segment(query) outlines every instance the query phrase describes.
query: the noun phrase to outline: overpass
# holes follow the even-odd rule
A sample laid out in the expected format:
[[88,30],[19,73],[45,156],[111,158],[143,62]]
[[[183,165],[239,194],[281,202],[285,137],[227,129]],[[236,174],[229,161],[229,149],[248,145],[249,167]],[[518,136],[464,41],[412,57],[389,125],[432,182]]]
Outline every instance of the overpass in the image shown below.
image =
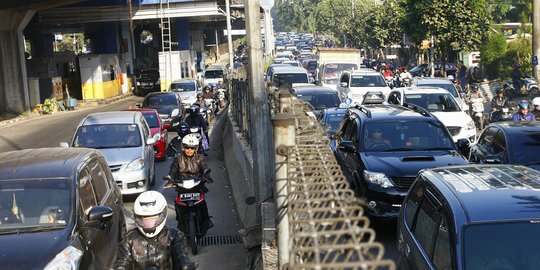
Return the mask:
[[[67,85],[71,96],[80,99],[100,99],[128,92],[125,73],[133,74],[138,66],[157,67],[157,52],[162,50],[160,25],[164,25],[163,20],[166,16],[170,21],[170,50],[178,50],[181,54],[182,70],[191,70],[182,76],[193,76],[195,71],[204,67],[205,43],[216,43],[213,39],[205,40],[205,31],[210,27],[216,34],[225,28],[225,0],[44,0],[22,0],[18,1],[2,1],[0,7],[0,112],[5,111],[20,113],[28,111],[46,98],[56,95],[59,100]],[[55,34],[83,32],[92,54],[59,53],[54,50]],[[136,39],[144,29],[152,30],[155,41],[149,46],[144,46]],[[233,0],[235,11],[232,16],[241,17],[242,1]],[[30,44],[31,52],[25,55],[25,43]]]

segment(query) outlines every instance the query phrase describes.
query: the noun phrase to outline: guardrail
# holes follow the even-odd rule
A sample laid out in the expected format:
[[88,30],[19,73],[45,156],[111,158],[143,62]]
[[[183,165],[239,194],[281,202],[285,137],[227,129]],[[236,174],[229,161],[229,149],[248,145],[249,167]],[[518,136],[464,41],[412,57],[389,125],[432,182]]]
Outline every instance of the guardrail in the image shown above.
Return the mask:
[[311,110],[309,104],[292,97],[288,91],[275,92],[271,89],[269,98],[272,108],[276,154],[276,175],[274,195],[277,217],[277,236],[279,269],[318,269],[395,269],[395,262],[383,258],[385,246],[375,241],[375,231],[369,227],[370,221],[364,214],[363,202],[355,196],[342,172],[329,147],[329,140],[324,129],[319,125],[316,119],[306,113]]
[[229,107],[234,120],[237,124],[239,128],[239,132],[242,134],[249,144],[251,144],[251,136],[250,123],[251,117],[249,99],[249,92],[248,83],[242,78],[234,78],[230,80],[229,90],[230,88],[230,101],[231,103]]

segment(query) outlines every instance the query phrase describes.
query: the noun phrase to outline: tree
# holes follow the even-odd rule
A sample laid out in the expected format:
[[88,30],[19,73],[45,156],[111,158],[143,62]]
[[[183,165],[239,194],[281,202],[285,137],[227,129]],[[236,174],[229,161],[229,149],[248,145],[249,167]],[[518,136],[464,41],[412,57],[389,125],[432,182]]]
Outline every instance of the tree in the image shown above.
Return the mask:
[[452,50],[462,50],[467,51],[476,50],[485,38],[489,27],[489,15],[487,11],[486,0],[464,0],[460,1],[450,0],[402,0],[401,6],[406,11],[402,21],[402,26],[413,42],[419,44],[423,38],[433,37],[434,41],[434,46],[442,63],[443,71],[449,54]]

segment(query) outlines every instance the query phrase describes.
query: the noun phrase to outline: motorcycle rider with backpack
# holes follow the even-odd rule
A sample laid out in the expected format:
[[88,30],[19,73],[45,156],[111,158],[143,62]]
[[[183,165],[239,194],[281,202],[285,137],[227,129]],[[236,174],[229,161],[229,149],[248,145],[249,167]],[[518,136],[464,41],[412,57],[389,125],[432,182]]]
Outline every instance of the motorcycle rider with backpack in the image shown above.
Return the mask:
[[[187,134],[182,140],[182,148],[183,154],[175,157],[170,165],[169,176],[173,179],[180,179],[186,176],[196,176],[201,177],[208,168],[205,158],[201,155],[197,154],[197,149],[199,146],[199,139],[193,134]],[[200,206],[202,207],[202,220],[207,220],[207,228],[210,228],[214,226],[208,214],[208,209],[205,201],[202,201]],[[169,180],[166,186],[169,187],[173,186],[173,181]],[[211,178],[207,177],[206,180],[210,183],[214,183]]]
[[188,260],[186,248],[187,247],[184,234],[175,228],[170,228],[165,225],[167,218],[167,203],[165,197],[160,193],[156,191],[147,191],[140,194],[135,201],[133,208],[136,228],[130,230],[119,245],[118,250],[117,259],[114,265],[114,269],[121,270],[135,269],[142,270],[154,267],[158,269],[195,270],[199,264]]

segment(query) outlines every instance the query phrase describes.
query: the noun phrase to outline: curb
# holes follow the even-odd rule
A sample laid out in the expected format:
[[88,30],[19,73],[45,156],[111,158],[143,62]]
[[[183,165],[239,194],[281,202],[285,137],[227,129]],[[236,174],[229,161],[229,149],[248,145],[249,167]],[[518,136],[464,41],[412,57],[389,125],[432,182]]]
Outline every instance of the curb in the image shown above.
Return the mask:
[[[133,95],[132,93],[127,93],[129,94],[117,96],[106,99],[100,100],[78,100],[77,108],[88,107],[97,107],[101,105],[109,104],[116,101],[123,99],[124,99]],[[32,113],[31,114],[23,116],[15,116],[14,118],[6,120],[0,121],[0,127],[2,127],[17,123],[21,121],[36,117],[42,116],[42,114]],[[48,114],[43,114],[46,115]]]

